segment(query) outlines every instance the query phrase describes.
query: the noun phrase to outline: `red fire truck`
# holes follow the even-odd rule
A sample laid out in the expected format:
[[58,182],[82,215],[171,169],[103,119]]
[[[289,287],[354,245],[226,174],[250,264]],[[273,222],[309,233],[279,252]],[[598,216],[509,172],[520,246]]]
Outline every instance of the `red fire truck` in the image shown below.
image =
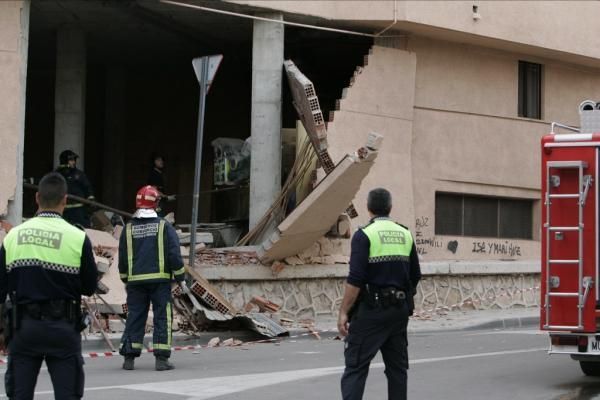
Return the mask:
[[[567,354],[580,363],[582,371],[587,375],[600,376],[600,297],[599,286],[600,228],[599,187],[600,169],[600,103],[585,100],[580,106],[581,125],[579,129],[553,122],[550,134],[542,137],[542,214],[541,257],[542,261],[541,288],[541,309],[540,328],[550,332],[550,354]],[[560,128],[561,132],[572,131],[568,133],[555,133],[555,128]]]

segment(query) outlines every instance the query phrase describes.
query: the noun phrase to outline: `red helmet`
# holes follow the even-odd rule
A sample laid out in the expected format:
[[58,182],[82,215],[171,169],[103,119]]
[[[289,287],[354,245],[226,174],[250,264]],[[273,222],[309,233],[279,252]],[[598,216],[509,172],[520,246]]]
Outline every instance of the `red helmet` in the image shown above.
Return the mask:
[[136,209],[156,209],[158,206],[160,196],[158,190],[154,186],[148,185],[138,190],[136,197]]

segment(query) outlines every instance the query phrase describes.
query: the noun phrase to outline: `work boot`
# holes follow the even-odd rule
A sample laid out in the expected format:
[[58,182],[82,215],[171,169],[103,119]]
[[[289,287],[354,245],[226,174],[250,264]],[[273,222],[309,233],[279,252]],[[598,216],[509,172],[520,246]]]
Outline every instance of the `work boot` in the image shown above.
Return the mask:
[[155,369],[158,371],[162,371],[171,370],[175,368],[173,364],[168,361],[168,358],[162,357],[156,357],[155,364]]
[[125,359],[122,368],[125,370],[134,370],[134,364],[135,358],[133,357],[125,357]]

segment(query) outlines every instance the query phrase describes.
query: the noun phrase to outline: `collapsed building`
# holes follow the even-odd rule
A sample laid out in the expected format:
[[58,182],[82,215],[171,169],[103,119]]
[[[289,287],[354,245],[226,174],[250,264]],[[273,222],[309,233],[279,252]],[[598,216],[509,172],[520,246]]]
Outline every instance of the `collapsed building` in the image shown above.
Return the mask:
[[[434,310],[446,307],[505,307],[537,305],[539,296],[539,141],[553,119],[578,125],[576,105],[583,99],[598,98],[600,55],[592,43],[572,38],[568,25],[549,25],[546,21],[563,18],[574,22],[592,37],[599,29],[594,20],[600,6],[592,2],[505,3],[378,1],[351,2],[339,1],[147,1],[39,2],[15,0],[0,3],[0,87],[7,98],[0,110],[0,137],[5,151],[0,170],[0,213],[13,224],[34,214],[33,192],[22,188],[21,181],[34,182],[56,166],[58,153],[68,147],[80,154],[80,165],[91,179],[99,202],[131,213],[135,191],[146,182],[152,152],[164,155],[166,188],[178,201],[169,204],[187,256],[191,234],[200,244],[191,251],[195,256],[194,268],[237,313],[258,297],[277,305],[282,318],[299,319],[335,314],[343,292],[352,231],[368,221],[364,200],[369,189],[380,185],[390,189],[394,198],[392,217],[413,230],[425,275],[416,299],[418,310]],[[207,96],[197,232],[190,232],[199,87],[191,64],[193,58],[220,53],[224,57]],[[383,136],[382,144],[367,144],[370,131]]]

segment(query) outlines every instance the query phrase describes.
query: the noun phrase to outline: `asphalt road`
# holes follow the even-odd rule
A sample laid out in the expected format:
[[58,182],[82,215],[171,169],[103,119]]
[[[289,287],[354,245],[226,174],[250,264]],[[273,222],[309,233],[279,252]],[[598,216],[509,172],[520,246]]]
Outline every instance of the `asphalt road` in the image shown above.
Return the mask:
[[[328,339],[305,338],[297,340],[286,340],[278,344],[256,344],[233,348],[218,348],[175,352],[172,359],[178,369],[166,372],[153,371],[153,357],[146,353],[137,362],[135,371],[120,370],[121,357],[86,359],[86,399],[99,400],[139,399],[148,400],[216,399],[270,400],[339,399],[339,382],[343,363],[341,342]],[[409,335],[411,363],[409,374],[409,399],[474,399],[497,400],[533,399],[548,400],[600,400],[600,378],[584,377],[577,363],[564,356],[551,356],[546,355],[547,337],[533,330],[492,331],[488,330]],[[374,360],[367,385],[365,400],[379,400],[387,398],[386,382],[380,357]],[[36,390],[36,399],[53,399],[47,371],[43,369]]]

